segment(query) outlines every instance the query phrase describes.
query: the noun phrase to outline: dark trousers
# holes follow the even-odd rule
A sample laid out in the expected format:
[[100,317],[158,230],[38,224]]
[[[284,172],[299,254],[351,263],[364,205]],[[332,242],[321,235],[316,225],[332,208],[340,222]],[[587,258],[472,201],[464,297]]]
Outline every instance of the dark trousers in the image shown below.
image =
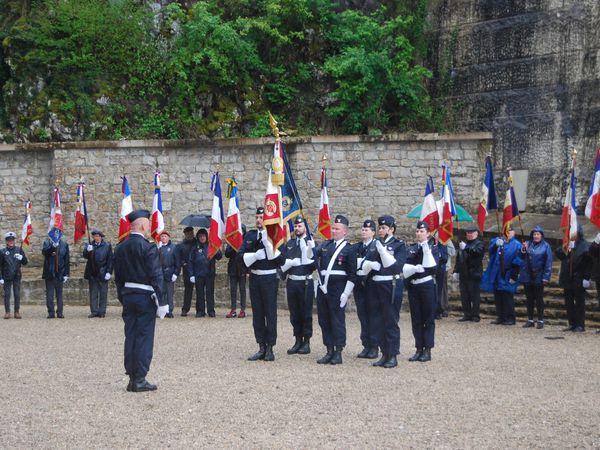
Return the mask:
[[567,311],[568,322],[570,326],[578,326],[585,327],[585,289],[582,287],[572,289],[564,289],[565,302]]
[[436,314],[442,314],[448,312],[448,301],[447,280],[448,272],[444,271],[436,273],[437,299],[437,303]]
[[328,347],[336,346],[343,347],[346,345],[346,337],[345,308],[340,308],[340,295],[324,294],[319,288],[317,291],[317,302],[318,322],[322,331],[324,345]]
[[481,301],[480,290],[480,279],[476,279],[470,278],[461,274],[459,281],[459,285],[463,314],[467,319],[480,318],[480,305]]
[[214,284],[215,278],[214,274],[206,277],[196,277],[195,283],[196,293],[196,313],[205,313],[206,309],[210,315],[215,313]]
[[543,297],[544,289],[544,285],[524,284],[524,289],[526,297],[526,304],[527,308],[528,320],[532,321],[534,316],[534,305],[537,309],[538,315],[538,321],[543,322],[544,320],[544,301]]
[[288,279],[286,287],[287,289],[287,297],[288,307],[290,314],[290,322],[293,328],[293,335],[296,337],[303,337],[308,338],[312,337],[313,332],[312,325],[312,315],[314,291],[314,284],[312,278],[306,281],[300,280],[292,280]]
[[45,279],[46,293],[46,303],[48,312],[50,316],[54,316],[55,313],[54,308],[54,298],[56,294],[56,315],[63,315],[63,283],[62,279]]
[[514,294],[510,292],[504,291],[495,290],[494,293],[495,306],[496,310],[496,315],[499,320],[503,322],[515,322],[515,313]]
[[90,309],[92,314],[97,315],[105,315],[107,307],[108,281],[92,277],[88,280],[89,282],[89,291]]
[[229,275],[229,280],[230,291],[231,305],[231,309],[235,310],[237,307],[237,292],[239,289],[240,304],[241,310],[246,310],[246,276],[242,275],[239,277]]
[[436,295],[436,284],[432,281],[428,281],[423,283],[414,285],[409,283],[408,288],[408,293],[411,317],[412,329],[413,335],[415,339],[415,347],[418,349],[434,347],[435,321]]
[[20,307],[20,295],[21,279],[16,279],[14,280],[5,280],[4,287],[4,300],[5,312],[8,313],[10,312],[10,304],[11,290],[14,295],[14,311],[19,313]]
[[249,282],[250,297],[253,315],[252,320],[255,337],[258,344],[275,345],[277,337],[277,293],[279,280],[277,274],[269,275],[259,275],[251,274]]
[[184,295],[182,308],[182,312],[186,313],[190,311],[194,285],[195,284],[190,281],[191,276],[188,270],[188,266],[184,265],[182,270],[184,285]]
[[[381,324],[381,321],[377,322],[376,314],[378,313],[375,302],[370,298],[374,296],[373,287],[371,281],[364,287],[360,282],[355,285],[353,292],[357,314],[360,324],[360,337],[363,347],[368,348],[374,348],[378,346],[378,342],[377,329],[376,325]],[[373,294],[370,297],[369,293]]]
[[171,280],[164,280],[163,283],[164,288],[163,293],[163,298],[166,303],[169,307],[169,313],[172,313],[174,309],[174,289],[175,283],[170,281]]
[[[382,353],[390,356],[394,356],[400,354],[400,340],[399,315],[402,302],[403,290],[403,282],[397,279],[395,290],[391,281],[369,282],[368,286],[369,292],[369,302],[373,304],[375,312],[374,317],[374,327],[377,337],[377,341]],[[394,298],[392,301],[392,290],[394,290]]]
[[123,296],[123,308],[122,317],[124,321],[125,342],[124,347],[124,363],[126,374],[137,377],[145,377],[149,370],[153,354],[153,349],[156,315],[157,307],[149,294],[136,294],[128,294]]

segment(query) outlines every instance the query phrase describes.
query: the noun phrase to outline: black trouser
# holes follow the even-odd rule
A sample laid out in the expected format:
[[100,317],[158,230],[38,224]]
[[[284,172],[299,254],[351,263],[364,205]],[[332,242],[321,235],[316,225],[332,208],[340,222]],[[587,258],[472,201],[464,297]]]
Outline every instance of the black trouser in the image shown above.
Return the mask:
[[13,280],[5,280],[4,287],[4,300],[5,312],[8,313],[10,312],[10,303],[11,289],[14,295],[14,311],[19,313],[20,307],[20,295],[21,279],[15,279]]
[[290,322],[293,328],[293,335],[296,337],[303,337],[308,338],[312,337],[313,332],[312,323],[312,315],[314,291],[314,284],[312,279],[306,280],[292,280],[288,278],[286,286],[288,307],[290,314]]
[[582,287],[572,289],[564,289],[565,302],[567,311],[568,322],[570,326],[576,326],[585,327],[585,289]]
[[132,293],[123,296],[123,308],[122,317],[124,321],[125,342],[124,345],[124,363],[126,374],[136,377],[145,377],[149,370],[153,354],[153,346],[157,308],[149,293],[145,294]]
[[436,275],[437,297],[437,307],[436,314],[440,315],[448,312],[448,301],[447,280],[448,272],[444,271],[442,272],[438,272]]
[[54,297],[56,294],[56,302],[57,306],[56,310],[56,314],[60,316],[63,315],[63,285],[64,283],[62,279],[45,279],[46,293],[46,300],[47,308],[49,315],[53,317],[55,315],[54,308]]
[[[400,311],[403,297],[403,280],[396,280],[396,286],[394,290],[393,285],[393,281],[369,281],[367,287],[369,291],[369,303],[373,303],[375,312],[373,324],[375,332],[377,336],[377,341],[382,353],[389,356],[397,356],[400,352],[400,329],[398,324]],[[392,291],[394,291],[394,297],[392,300]]]
[[514,294],[510,292],[504,291],[495,290],[494,294],[496,313],[498,319],[503,322],[515,322],[515,315]]
[[105,315],[107,307],[108,281],[101,278],[92,277],[88,280],[89,282],[89,290],[90,308],[92,315]]
[[544,320],[544,301],[543,297],[544,289],[544,284],[539,285],[526,283],[528,284],[524,284],[524,288],[526,297],[526,304],[527,308],[528,320],[533,321],[534,313],[534,305],[537,309],[538,315],[538,321],[543,322]]
[[434,348],[435,320],[436,298],[436,284],[431,280],[426,282],[418,284],[411,284],[407,285],[411,317],[412,330],[415,341],[415,347],[419,350],[423,348]]
[[194,285],[195,284],[190,281],[191,276],[188,270],[188,266],[184,264],[182,272],[183,273],[184,289],[184,296],[182,308],[182,312],[186,313],[190,311]]
[[245,310],[246,306],[246,276],[242,275],[238,277],[230,275],[229,278],[230,291],[231,305],[231,309],[234,310],[237,308],[237,292],[239,288],[240,304],[241,310]]
[[277,336],[277,295],[279,280],[277,274],[267,275],[261,275],[251,274],[249,284],[251,304],[253,313],[252,320],[255,337],[258,344],[276,345]]
[[317,291],[317,303],[318,321],[322,332],[324,345],[328,347],[338,346],[343,348],[346,344],[345,308],[340,307],[340,298],[341,294],[338,289],[333,295],[331,292],[325,295],[320,288]]
[[171,280],[163,280],[163,288],[164,286],[163,294],[163,298],[166,303],[169,307],[169,313],[172,313],[174,309],[174,289],[175,283],[170,281]]
[[206,277],[196,277],[195,281],[196,293],[196,313],[205,313],[206,309],[210,315],[215,313],[214,287],[215,275],[210,275]]
[[354,299],[361,330],[360,335],[360,339],[363,347],[370,349],[378,346],[378,341],[376,323],[377,320],[376,315],[377,314],[375,302],[369,300],[370,298],[369,293],[374,294],[374,289],[371,282],[367,286],[363,286],[361,282],[357,282],[353,290]]
[[480,279],[474,279],[461,275],[459,278],[459,287],[460,291],[462,308],[464,317],[469,319],[480,318],[480,304],[481,300],[480,293]]

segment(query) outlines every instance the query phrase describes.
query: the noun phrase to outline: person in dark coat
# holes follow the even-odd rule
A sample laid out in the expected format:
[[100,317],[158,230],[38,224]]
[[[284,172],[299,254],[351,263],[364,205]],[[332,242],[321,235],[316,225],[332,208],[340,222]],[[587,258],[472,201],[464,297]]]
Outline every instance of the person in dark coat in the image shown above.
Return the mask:
[[544,231],[542,227],[538,225],[532,229],[529,240],[523,243],[521,250],[522,256],[521,255],[522,262],[520,272],[519,280],[524,286],[527,307],[528,321],[522,326],[526,329],[535,325],[534,318],[534,305],[537,309],[538,316],[537,325],[537,329],[542,329],[544,326],[544,286],[548,285],[551,276],[553,252],[550,246],[544,239]]
[[463,313],[463,317],[459,321],[469,321],[480,322],[480,282],[483,272],[482,262],[485,251],[484,245],[482,241],[479,237],[479,231],[476,226],[470,225],[465,229],[466,233],[466,242],[463,241],[459,242],[459,247],[455,266],[453,272],[453,280],[459,282],[459,286]]
[[584,239],[582,228],[578,226],[577,235],[571,237],[575,239],[570,241],[568,249],[564,249],[562,246],[555,250],[555,254],[561,262],[559,278],[559,285],[563,288],[568,319],[568,327],[563,331],[583,332],[585,329],[585,290],[591,286],[591,282],[592,258],[589,252],[589,244]]
[[[46,292],[46,302],[48,313],[47,318],[64,318],[63,309],[63,287],[70,275],[70,265],[69,246],[62,238],[56,242],[50,239],[46,239],[43,244],[42,253],[44,256],[44,262],[42,278],[45,280]],[[56,294],[56,316],[54,308],[54,297]]]
[[223,255],[220,249],[212,258],[208,259],[208,231],[205,229],[199,229],[196,235],[196,245],[189,254],[188,263],[190,277],[190,281],[195,284],[196,292],[196,318],[205,317],[207,311],[209,317],[215,317],[215,303],[214,294],[216,271],[216,261],[221,259]]
[[0,259],[0,285],[4,285],[4,300],[5,312],[4,319],[8,319],[11,317],[10,308],[10,303],[11,291],[14,296],[14,319],[21,319],[20,308],[20,290],[22,274],[20,268],[28,263],[24,250],[15,246],[16,235],[13,231],[5,234],[6,247],[1,250]]
[[87,260],[84,273],[84,279],[88,280],[89,284],[90,314],[87,318],[105,317],[107,306],[108,283],[112,276],[113,264],[113,253],[111,244],[104,240],[104,235],[100,230],[94,229],[91,234],[94,241],[84,245],[83,253],[83,257]]
[[184,238],[176,247],[178,254],[178,258],[181,264],[183,282],[184,284],[184,292],[181,316],[186,317],[191,307],[191,303],[195,284],[190,281],[191,275],[188,265],[189,256],[192,250],[196,245],[196,240],[194,237],[194,228],[190,226],[183,229]]
[[[443,318],[442,314],[444,310],[443,304],[444,300],[444,292],[447,297],[447,271],[446,267],[449,260],[449,254],[448,243],[452,243],[449,241],[445,244],[436,239],[435,242],[439,257],[437,272],[435,276],[436,280],[436,312],[435,319],[438,320]],[[446,299],[446,309],[447,307],[447,298]]]
[[158,249],[159,258],[163,275],[163,281],[164,289],[163,294],[165,302],[169,305],[169,311],[166,315],[167,318],[173,318],[174,302],[174,286],[180,272],[180,266],[179,255],[170,239],[170,234],[167,230],[163,230],[160,235],[160,241]]
[[[592,272],[591,279],[595,281],[596,298],[600,302],[600,233],[597,233],[594,239],[589,248],[589,252],[593,262]],[[600,310],[600,303],[599,304],[596,309]],[[597,333],[600,333],[600,330],[597,330]]]
[[[230,298],[231,310],[226,316],[226,318],[233,318],[237,317],[242,318],[246,317],[245,308],[246,310],[246,283],[247,271],[243,263],[243,259],[240,255],[231,245],[226,244],[225,255],[228,259],[227,272],[229,280],[230,292]],[[237,312],[237,293],[239,289],[240,307],[240,311],[238,316]],[[244,237],[246,233],[246,226],[242,223],[242,233]]]

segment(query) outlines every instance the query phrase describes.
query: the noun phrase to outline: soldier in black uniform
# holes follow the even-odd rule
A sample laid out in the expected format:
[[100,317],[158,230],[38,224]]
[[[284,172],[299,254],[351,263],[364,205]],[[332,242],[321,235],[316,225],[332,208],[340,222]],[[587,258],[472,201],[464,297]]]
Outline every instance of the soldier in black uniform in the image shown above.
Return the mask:
[[436,246],[429,242],[430,235],[428,223],[419,220],[416,229],[416,236],[417,242],[408,248],[406,262],[403,267],[403,273],[407,286],[410,306],[412,329],[415,340],[416,352],[408,361],[419,361],[423,362],[431,360],[431,350],[434,346],[436,298],[436,287],[434,279],[437,269],[438,258]]
[[466,242],[460,241],[456,262],[453,273],[453,279],[459,282],[460,293],[463,312],[463,317],[458,321],[469,321],[480,322],[480,283],[483,272],[482,262],[485,252],[485,248],[479,236],[479,231],[476,226],[472,225],[466,228]]
[[252,320],[255,337],[259,347],[259,351],[247,359],[251,361],[261,360],[268,361],[274,361],[273,348],[276,344],[277,332],[277,301],[278,279],[277,268],[283,263],[284,259],[280,252],[274,250],[263,228],[263,221],[264,207],[259,207],[256,211],[256,230],[251,230],[246,233],[243,244],[239,252],[243,259],[245,265],[250,271],[249,285],[251,302],[253,313]]
[[398,323],[403,294],[402,269],[406,259],[406,247],[405,242],[394,237],[396,226],[394,217],[387,215],[378,218],[378,229],[379,239],[375,240],[376,259],[372,265],[373,273],[369,287],[369,301],[375,304],[374,327],[377,333],[377,339],[383,355],[373,366],[377,367],[392,368],[397,366],[397,356],[400,352],[400,331]]
[[113,265],[113,253],[111,244],[104,241],[104,235],[100,230],[94,229],[92,232],[93,242],[84,245],[83,256],[87,261],[84,273],[84,279],[89,281],[90,314],[87,318],[105,317],[107,305],[108,283],[112,275]]
[[20,266],[28,264],[27,258],[22,248],[16,248],[15,244],[16,236],[15,232],[9,232],[5,234],[6,246],[1,252],[0,257],[0,285],[4,285],[4,298],[5,314],[4,319],[8,319],[11,317],[10,308],[10,302],[11,290],[14,295],[14,319],[21,319],[20,308],[20,288],[22,275]]
[[160,241],[158,249],[160,263],[163,275],[163,284],[164,288],[163,293],[165,303],[169,305],[169,311],[165,316],[169,318],[173,318],[174,302],[174,286],[180,272],[179,252],[176,251],[176,248],[170,239],[170,234],[167,230],[163,230],[160,235]]
[[188,263],[189,256],[196,243],[194,236],[194,230],[192,226],[184,228],[184,240],[177,244],[176,249],[178,253],[178,258],[181,263],[182,271],[182,276],[184,284],[184,295],[181,316],[186,317],[191,307],[191,303],[195,284],[190,281],[191,274],[189,270]]
[[292,325],[295,342],[291,348],[287,350],[287,354],[310,354],[310,339],[313,333],[312,324],[312,314],[314,294],[314,284],[312,276],[315,266],[313,255],[314,241],[307,239],[305,219],[298,215],[294,221],[294,228],[295,238],[289,240],[284,247],[283,254],[285,261],[281,268],[282,272],[288,276],[286,285],[288,306],[290,314],[290,321]]
[[353,291],[354,299],[361,330],[360,337],[363,349],[357,356],[359,358],[376,359],[378,355],[378,347],[377,334],[375,328],[375,303],[368,300],[368,293],[372,288],[371,277],[372,264],[375,260],[377,254],[374,240],[377,226],[373,220],[365,220],[361,230],[361,236],[362,242],[353,245],[352,248],[355,253],[357,269],[357,279]]
[[124,364],[126,372],[130,379],[127,388],[128,392],[140,392],[156,390],[156,385],[150,384],[145,378],[149,369],[152,358],[156,316],[163,318],[170,311],[163,295],[163,275],[159,260],[157,246],[145,240],[150,228],[150,212],[146,210],[137,210],[127,215],[132,227],[129,237],[116,247],[114,260],[115,278],[118,298],[123,306],[122,316],[125,324]]
[[[47,318],[51,319],[55,317],[64,318],[63,309],[63,287],[70,275],[70,265],[69,246],[64,240],[60,239],[57,243],[50,239],[46,239],[43,244],[42,253],[44,256],[44,264],[42,277],[45,281],[46,291],[46,301],[48,312]],[[56,293],[56,317],[54,309],[54,296]]]
[[332,225],[332,239],[325,242],[315,250],[317,265],[320,272],[319,277],[319,287],[317,291],[317,307],[319,324],[322,331],[324,344],[328,352],[316,362],[320,364],[342,364],[342,352],[346,342],[345,307],[354,287],[356,279],[356,261],[350,246],[346,240],[349,222],[347,218],[337,214]]

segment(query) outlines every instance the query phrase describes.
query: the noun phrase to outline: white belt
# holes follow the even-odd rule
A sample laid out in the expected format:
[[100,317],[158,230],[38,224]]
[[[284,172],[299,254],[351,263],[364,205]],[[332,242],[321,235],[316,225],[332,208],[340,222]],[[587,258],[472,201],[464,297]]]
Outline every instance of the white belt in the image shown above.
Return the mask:
[[345,271],[339,270],[332,270],[328,272],[327,270],[322,270],[321,273],[321,275],[325,277],[327,274],[335,276],[347,276],[347,274]]
[[149,285],[131,282],[125,282],[124,287],[131,288],[135,288],[144,290],[154,292],[154,288],[153,287]]
[[258,269],[254,269],[250,271],[252,272],[251,273],[255,275],[269,275],[276,274],[278,270],[274,269],[262,270]]
[[312,279],[312,275],[293,275],[291,274],[287,276],[289,280],[303,281],[307,280]]
[[433,280],[433,276],[429,275],[422,278],[411,280],[411,283],[414,285],[424,283],[428,281]]
[[400,279],[404,278],[402,276],[394,275],[376,275],[372,277],[373,281],[392,281],[395,277],[396,279]]

